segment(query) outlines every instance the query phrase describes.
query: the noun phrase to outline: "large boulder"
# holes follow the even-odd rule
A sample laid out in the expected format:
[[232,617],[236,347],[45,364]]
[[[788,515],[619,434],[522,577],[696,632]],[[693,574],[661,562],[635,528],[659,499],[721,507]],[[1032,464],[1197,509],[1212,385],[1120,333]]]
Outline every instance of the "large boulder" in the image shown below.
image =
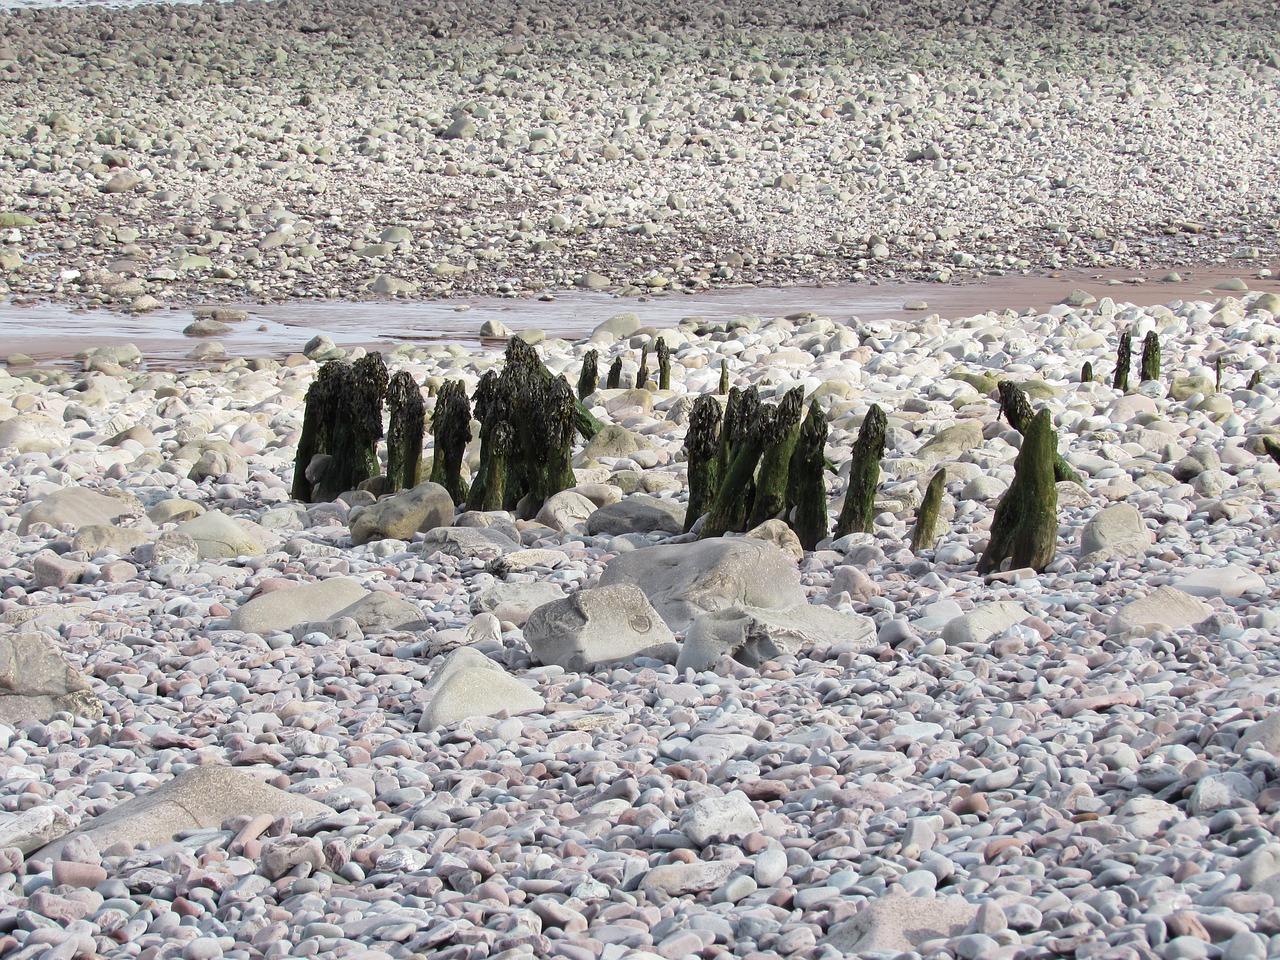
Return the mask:
[[640,656],[673,662],[679,652],[673,634],[639,588],[625,583],[584,590],[536,608],[524,626],[524,636],[536,658],[544,664],[556,664],[567,670],[585,671],[607,664],[632,662]]
[[754,538],[715,538],[695,542],[657,545],[619,555],[609,563],[598,585],[633,584],[641,589],[670,629],[682,634],[700,614],[738,608],[781,609],[807,603],[796,563],[774,544]]
[[651,445],[647,439],[617,424],[606,424],[586,443],[578,459],[582,463],[603,458],[614,459],[623,458],[636,451],[651,449]]
[[1135,628],[1150,630],[1160,628],[1172,630],[1202,622],[1213,614],[1213,609],[1200,599],[1171,586],[1161,586],[1149,595],[1129,602],[1112,617],[1107,628],[1108,635],[1113,636]]
[[71,442],[70,434],[62,422],[38,413],[24,413],[0,421],[0,451],[10,447],[20,453],[38,452],[51,454],[65,449]]
[[1003,633],[1006,629],[1025,620],[1029,615],[1025,607],[1015,601],[993,601],[981,605],[950,620],[942,629],[942,638],[949,644],[954,645],[986,643]]
[[615,503],[597,509],[586,519],[587,531],[592,536],[658,532],[676,535],[683,533],[685,507],[675,501],[659,499],[641,494],[634,494]]
[[485,561],[492,561],[522,549],[522,545],[497,529],[477,527],[439,527],[426,532],[420,545],[420,553],[425,559],[438,552],[459,559],[477,559]]
[[0,632],[0,721],[16,726],[31,721],[48,722],[56,713],[66,712],[92,720],[102,717],[102,706],[85,676],[69,664],[61,652],[49,638],[38,632]]
[[330,619],[349,617],[366,633],[385,631],[396,631],[407,632],[425,629],[430,626],[422,610],[412,602],[396,594],[381,590],[371,592],[338,611]]
[[175,531],[189,536],[196,543],[199,559],[228,559],[243,556],[260,556],[265,553],[263,545],[228,515],[219,510],[210,510],[192,519],[179,523]]
[[545,580],[520,580],[511,582],[497,582],[484,589],[473,606],[481,611],[492,613],[500,620],[520,626],[526,623],[533,612],[544,605],[564,598],[564,591],[558,582]]
[[945,428],[928,440],[917,452],[917,456],[931,466],[940,462],[953,459],[968,450],[982,447],[984,440],[981,420],[973,419],[966,419]]
[[699,671],[710,669],[721,656],[727,655],[748,666],[756,667],[767,660],[824,644],[848,650],[864,649],[875,643],[876,627],[866,618],[802,602],[785,608],[772,609],[735,606],[725,610],[707,612],[697,617],[689,627],[676,664],[678,673],[688,669]]
[[24,535],[31,525],[40,522],[46,523],[56,528],[76,530],[83,526],[98,524],[111,524],[116,518],[124,516],[141,516],[144,512],[141,502],[129,494],[107,494],[85,487],[73,486],[56,490],[34,505],[26,514],[18,528],[19,535]]
[[1083,562],[1094,563],[1117,559],[1142,556],[1155,539],[1154,533],[1147,528],[1140,512],[1129,503],[1116,503],[1099,510],[1086,524],[1081,533],[1080,542],[1080,554]]
[[425,691],[430,698],[417,728],[424,733],[469,717],[495,716],[501,713],[514,714],[543,709],[546,700],[535,691],[507,673],[493,660],[468,646],[462,646],[450,654],[430,680]]
[[912,951],[925,941],[953,938],[959,936],[977,915],[979,907],[957,896],[932,898],[908,896],[883,896],[865,904],[847,921],[833,927],[824,942],[846,956],[856,956],[872,952],[888,955]]
[[75,837],[87,837],[99,852],[119,846],[135,849],[144,843],[156,845],[170,841],[184,831],[219,827],[230,817],[241,815],[291,816],[296,819],[313,818],[333,813],[332,809],[316,801],[265,784],[251,774],[225,766],[198,766],[185,770],[161,786],[129,800],[90,820],[78,829],[39,850],[36,856],[43,860],[59,860],[63,850]]
[[585,529],[587,520],[597,509],[596,504],[581,493],[571,490],[565,490],[555,494],[546,501],[538,512],[536,518],[537,522],[555,531],[569,531],[581,533]]
[[276,631],[288,631],[300,623],[321,621],[333,618],[342,610],[367,596],[369,592],[354,579],[339,577],[313,583],[271,591],[252,598],[233,611],[228,622],[229,629],[260,634]]
[[361,511],[351,522],[352,543],[359,545],[381,539],[411,540],[415,534],[451,524],[454,518],[455,506],[447,490],[441,485],[429,481],[412,488],[382,499]]

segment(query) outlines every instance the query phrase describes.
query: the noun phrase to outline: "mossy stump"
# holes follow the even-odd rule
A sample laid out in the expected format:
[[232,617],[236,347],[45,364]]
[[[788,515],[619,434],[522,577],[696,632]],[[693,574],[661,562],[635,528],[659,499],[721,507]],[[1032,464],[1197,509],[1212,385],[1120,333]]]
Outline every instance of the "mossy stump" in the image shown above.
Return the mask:
[[340,361],[329,361],[321,366],[305,396],[303,422],[295,460],[295,468],[291,492],[292,499],[303,502],[313,502],[313,483],[305,475],[313,457],[329,452],[332,431],[338,415],[347,365]]
[[1132,355],[1132,339],[1131,332],[1127,330],[1120,335],[1117,353],[1117,362],[1114,375],[1113,384],[1114,389],[1121,391],[1128,391],[1128,386]]
[[328,435],[326,452],[332,457],[324,473],[312,487],[312,500],[332,501],[380,473],[380,465],[377,454],[377,445],[383,434],[383,405],[389,381],[386,367],[381,355],[374,353],[362,357],[350,365],[339,361],[334,389],[338,391],[332,410],[332,426]]
[[623,361],[620,355],[612,361],[606,380],[606,388],[612,390],[619,389],[621,384],[621,376],[623,368]]
[[1161,355],[1161,349],[1158,334],[1154,331],[1149,331],[1144,339],[1141,361],[1141,380],[1146,381],[1158,381],[1160,377]]
[[[1001,412],[1013,428],[1025,437],[1026,429],[1034,417],[1034,412],[1024,391],[1012,381],[1004,380],[998,386]],[[1068,481],[1084,486],[1084,481],[1080,476],[1055,449],[1053,459],[1055,481]]]
[[926,549],[930,549],[937,540],[940,533],[940,512],[946,479],[945,468],[940,468],[935,472],[928,485],[917,513],[916,520],[911,533],[910,546],[912,552],[918,553]]
[[1081,374],[1081,383],[1089,383],[1093,382],[1094,376],[1094,372],[1092,364],[1090,361],[1085,361],[1082,367]]
[[984,574],[998,571],[1006,558],[1014,568],[1032,568],[1041,573],[1055,558],[1058,532],[1057,499],[1053,462],[1057,441],[1048,410],[1043,410],[1034,417],[1024,433],[1023,445],[1016,459],[1014,480],[996,507],[988,546],[979,561],[978,572]]
[[658,366],[658,390],[670,390],[671,363],[670,358],[670,351],[665,339],[658,337],[656,344],[656,350]]
[[468,487],[461,477],[461,466],[467,444],[471,439],[471,409],[462,380],[446,380],[439,391],[432,417],[432,430],[434,454],[429,480],[446,488],[455,505],[468,501]]
[[772,519],[780,517],[786,512],[788,480],[792,455],[798,441],[803,407],[803,387],[796,387],[789,391],[774,407],[768,433],[763,439],[754,498],[747,523],[749,529]]
[[813,550],[828,535],[828,520],[825,475],[826,466],[825,447],[829,432],[827,419],[815,400],[810,404],[807,415],[801,425],[789,467],[787,491],[787,510],[792,528],[805,550]]
[[389,421],[387,436],[387,466],[388,492],[412,488],[418,485],[421,472],[421,459],[425,429],[425,409],[420,389],[408,371],[399,371],[390,378],[387,394]]
[[844,502],[835,527],[834,536],[840,538],[854,532],[869,532],[873,531],[874,502],[880,474],[880,463],[884,453],[887,419],[883,411],[877,404],[873,404],[864,419],[854,444],[849,477]]
[[684,532],[688,532],[699,517],[706,513],[719,488],[721,476],[721,463],[719,455],[721,426],[723,415],[720,402],[712,396],[703,394],[695,400],[691,410],[685,444],[689,489]]
[[577,387],[578,400],[582,400],[596,391],[599,382],[598,369],[598,351],[592,348],[584,356]]

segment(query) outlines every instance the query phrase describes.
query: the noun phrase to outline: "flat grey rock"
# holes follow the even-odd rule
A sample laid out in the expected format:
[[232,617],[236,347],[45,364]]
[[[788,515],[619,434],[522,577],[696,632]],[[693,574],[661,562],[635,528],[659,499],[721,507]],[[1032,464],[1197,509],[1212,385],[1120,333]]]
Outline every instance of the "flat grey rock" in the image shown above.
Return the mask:
[[86,677],[72,666],[53,642],[42,633],[32,632],[0,632],[0,720],[15,726],[31,721],[47,722],[57,713],[66,712],[93,720],[103,716],[102,706]]
[[179,523],[175,531],[189,536],[196,543],[199,559],[228,559],[243,556],[262,556],[265,552],[262,543],[251,535],[231,517],[219,510],[209,510],[192,519]]
[[287,631],[299,623],[327,620],[337,615],[340,611],[365,597],[370,592],[353,579],[341,577],[272,591],[249,600],[232,612],[227,624],[231,629],[260,634],[272,631]]
[[541,580],[533,581],[524,580],[512,582],[498,582],[484,589],[475,604],[482,611],[494,614],[499,620],[522,626],[527,622],[533,612],[544,605],[564,598],[564,590],[557,582]]
[[1119,610],[1108,623],[1107,634],[1113,636],[1133,628],[1153,629],[1159,627],[1174,629],[1199,623],[1212,615],[1213,610],[1201,600],[1173,587],[1163,585],[1147,596],[1131,601]]
[[957,896],[934,898],[906,896],[883,896],[866,904],[849,920],[834,927],[823,942],[850,956],[877,952],[889,954],[911,951],[925,941],[958,936],[976,917],[979,907]]
[[524,627],[524,636],[537,659],[543,664],[556,664],[567,670],[584,671],[608,664],[629,663],[641,656],[672,662],[679,652],[673,634],[639,588],[624,583],[583,590],[533,610]]
[[350,524],[352,542],[358,546],[379,539],[411,540],[415,534],[453,523],[455,511],[453,502],[447,490],[441,485],[428,481],[415,487],[384,498],[361,511]]
[[68,528],[77,531],[80,527],[96,524],[110,524],[119,516],[141,516],[144,512],[141,502],[131,496],[110,496],[85,487],[74,486],[64,488],[51,493],[33,506],[26,514],[18,528],[19,535],[24,535],[32,524],[39,522],[47,523],[56,528]]
[[460,559],[477,559],[490,561],[522,549],[521,544],[495,529],[472,527],[439,527],[426,532],[419,547],[422,556],[427,557],[438,552]]
[[411,631],[425,629],[430,625],[424,616],[423,610],[410,601],[396,594],[383,590],[375,590],[336,612],[332,618],[349,617],[366,633],[388,630],[397,631]]
[[1083,562],[1094,563],[1107,560],[1142,556],[1155,540],[1154,533],[1147,528],[1139,511],[1132,504],[1118,503],[1103,508],[1093,515],[1081,532],[1080,545],[1080,554]]
[[689,627],[676,664],[677,672],[710,670],[721,656],[727,655],[748,666],[756,667],[765,661],[779,656],[795,654],[820,644],[825,644],[847,650],[861,650],[874,644],[876,633],[874,623],[864,617],[802,602],[780,609],[737,607],[703,613]]
[[615,503],[596,509],[586,520],[587,531],[592,536],[609,535],[614,536],[632,533],[645,534],[655,532],[678,535],[683,532],[685,510],[683,504],[640,494],[633,494]]
[[164,784],[90,820],[73,832],[42,848],[33,856],[46,860],[58,860],[63,849],[74,837],[87,836],[99,852],[121,845],[133,850],[146,841],[153,845],[169,841],[182,831],[200,828],[216,828],[233,815],[291,815],[297,818],[312,818],[331,813],[331,808],[313,800],[283,791],[263,783],[251,774],[226,766],[206,766],[188,769]]
[[471,717],[495,716],[501,713],[516,714],[542,709],[546,704],[543,697],[518,679],[508,674],[495,662],[472,648],[463,646],[454,651],[437,670],[425,689],[430,698],[418,726],[419,731],[426,732]]

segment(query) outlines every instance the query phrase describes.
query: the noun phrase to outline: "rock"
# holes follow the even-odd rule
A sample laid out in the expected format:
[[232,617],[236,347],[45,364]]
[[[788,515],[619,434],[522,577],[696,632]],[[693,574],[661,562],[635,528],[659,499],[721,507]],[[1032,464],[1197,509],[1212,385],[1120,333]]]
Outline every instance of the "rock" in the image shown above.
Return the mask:
[[929,439],[918,451],[917,456],[929,466],[955,458],[965,451],[981,447],[984,441],[981,421],[974,419],[966,419],[947,427]]
[[849,650],[865,649],[875,642],[876,631],[873,623],[866,618],[803,602],[786,608],[770,609],[737,606],[698,615],[689,627],[676,664],[679,673],[687,669],[701,671],[710,669],[721,656],[729,656],[748,666],[758,666],[765,661],[783,655],[789,655],[822,644]]
[[136,174],[126,171],[120,171],[107,180],[100,188],[103,193],[108,194],[126,193],[134,190],[142,183],[142,179]]
[[26,514],[18,528],[19,535],[24,535],[32,524],[39,522],[46,523],[58,529],[77,530],[81,527],[94,524],[109,524],[118,517],[140,517],[144,512],[141,502],[130,495],[117,496],[104,494],[85,487],[73,486],[60,489],[50,494],[33,506]]
[[412,488],[382,499],[361,511],[351,522],[351,536],[353,544],[360,545],[382,539],[411,540],[415,534],[451,524],[454,518],[455,506],[447,490],[442,485],[428,481]]
[[651,449],[651,445],[644,437],[616,424],[605,424],[586,444],[574,464],[604,458],[623,458],[636,451]]
[[189,536],[175,530],[166,531],[160,534],[151,546],[148,559],[152,569],[160,569],[172,566],[183,567],[191,567],[199,562],[199,545]]
[[496,583],[482,591],[476,603],[480,610],[494,614],[501,621],[506,621],[517,626],[523,626],[535,610],[542,606],[564,598],[564,591],[558,583],[547,581],[516,581]]
[[575,530],[580,533],[586,530],[587,519],[596,511],[597,505],[585,496],[572,490],[565,490],[555,494],[547,500],[537,514],[536,521],[552,530],[563,531]]
[[1257,573],[1234,564],[1229,564],[1225,566],[1195,570],[1174,582],[1173,587],[1192,596],[1204,598],[1218,597],[1235,598],[1247,593],[1265,594],[1267,590],[1266,582]]
[[686,810],[678,822],[681,830],[697,847],[705,847],[714,842],[730,843],[740,840],[749,834],[762,829],[761,820],[747,795],[738,789],[719,797],[711,797],[698,801]]
[[38,413],[25,413],[0,421],[0,451],[10,447],[21,453],[53,453],[65,449],[71,442],[70,435],[61,422]]
[[641,329],[642,325],[641,321],[637,314],[628,312],[616,315],[596,325],[592,333],[592,339],[596,339],[599,335],[608,334],[620,340],[631,336]]
[[1115,812],[1115,825],[1125,828],[1134,838],[1150,840],[1164,835],[1168,828],[1185,819],[1181,811],[1174,805],[1154,797],[1138,796],[1130,799]]
[[1208,618],[1213,612],[1209,606],[1199,599],[1170,586],[1163,586],[1146,596],[1129,602],[1112,617],[1107,628],[1107,635],[1114,636],[1132,628],[1154,629],[1158,628],[1173,629],[1198,623]]
[[465,628],[446,629],[433,632],[418,646],[418,655],[425,659],[430,660],[439,655],[453,652],[460,647],[471,646],[484,642],[502,643],[501,624],[497,616],[491,613],[479,613]]
[[1262,749],[1280,758],[1280,711],[1273,711],[1265,717],[1247,727],[1235,744],[1234,751],[1241,755],[1247,748]]
[[99,852],[121,845],[133,850],[145,842],[154,846],[173,840],[180,832],[202,828],[217,828],[230,817],[245,815],[291,816],[296,819],[317,817],[333,813],[332,809],[313,800],[266,785],[251,774],[226,766],[196,766],[183,771],[161,786],[135,797],[90,820],[78,829],[38,851],[36,856],[45,860],[59,860],[63,850],[78,837],[87,837]]
[[1140,512],[1129,503],[1116,503],[1101,509],[1087,522],[1080,535],[1080,553],[1082,562],[1096,563],[1108,560],[1142,556],[1155,540],[1155,534],[1147,528]]
[[54,643],[41,632],[0,632],[0,721],[16,726],[29,721],[48,722],[57,712],[66,712],[91,720],[99,719],[103,716],[102,706],[84,674],[72,667]]
[[1237,277],[1235,278],[1227,278],[1215,285],[1213,289],[1221,292],[1238,293],[1248,292],[1249,289],[1247,283],[1242,279]]
[[762,540],[771,543],[797,562],[804,560],[804,550],[799,538],[791,528],[784,521],[777,519],[770,519],[745,533],[745,536]]
[[356,581],[349,578],[339,577],[313,583],[271,591],[252,598],[233,611],[228,621],[228,628],[261,635],[273,631],[286,632],[299,623],[319,621],[329,619],[367,595],[368,591]]
[[1001,634],[1009,627],[1026,619],[1029,614],[1021,604],[1011,601],[995,601],[984,604],[949,621],[942,629],[941,636],[950,645],[975,644],[986,643]]
[[396,594],[381,590],[375,590],[337,611],[330,619],[351,618],[364,633],[387,631],[399,631],[406,632],[426,629],[429,625],[422,610],[413,603]]
[[226,478],[235,483],[244,483],[248,477],[248,470],[246,460],[227,446],[203,450],[198,459],[189,472],[188,478],[198,483],[207,479],[221,481]]
[[546,704],[544,698],[519,680],[507,674],[497,663],[470,647],[461,647],[453,652],[435,672],[425,690],[430,697],[418,726],[418,731],[427,732],[469,717],[496,716],[503,713],[511,715],[542,709]]
[[147,517],[156,524],[175,523],[190,519],[205,512],[205,507],[199,503],[178,498],[169,498],[155,503],[147,509]]
[[219,510],[210,510],[192,519],[178,524],[174,532],[190,537],[196,544],[199,559],[227,559],[245,556],[262,556],[265,552],[262,544],[252,536],[231,517]]
[[606,289],[613,285],[611,280],[607,277],[595,272],[590,271],[575,276],[574,283],[578,288],[595,291]]
[[149,542],[150,537],[146,531],[130,527],[121,527],[109,524],[91,524],[79,528],[72,539],[72,550],[81,551],[91,557],[104,553],[110,553],[120,557],[128,556],[138,547]]
[[211,318],[201,318],[186,326],[182,331],[185,336],[201,338],[219,336],[223,336],[231,332],[232,328],[227,324]]
[[428,558],[437,552],[460,559],[475,559],[490,561],[522,549],[521,544],[495,529],[466,527],[439,527],[426,531],[420,545],[421,556]]
[[715,889],[725,883],[733,874],[748,865],[746,860],[717,860],[665,864],[652,868],[645,875],[639,886],[653,899],[657,895],[676,897]]
[[567,670],[586,671],[608,664],[629,663],[642,656],[671,663],[679,651],[672,633],[641,590],[632,585],[618,584],[583,590],[533,610],[524,626],[524,637],[538,661],[544,664],[556,664]]
[[54,588],[59,589],[78,582],[91,568],[87,563],[68,560],[50,551],[41,551],[32,560],[34,586],[38,588]]
[[1080,308],[1092,306],[1098,302],[1096,297],[1095,297],[1087,291],[1080,289],[1076,289],[1059,302],[1063,305],[1075,308]]
[[595,510],[587,519],[587,532],[593,536],[659,532],[674,535],[683,533],[685,514],[684,506],[675,501],[656,498],[641,494],[634,494],[617,502]]
[[865,904],[851,919],[832,928],[823,942],[848,956],[872,953],[894,954],[913,950],[925,941],[958,937],[978,914],[979,907],[957,896],[935,898],[898,895],[881,897]]
[[15,848],[26,854],[45,846],[70,832],[74,827],[74,822],[61,808],[51,805],[46,805],[28,809],[16,814],[0,814],[0,850]]
[[773,544],[752,538],[715,538],[696,542],[658,545],[616,556],[600,578],[599,586],[627,583],[638,585],[673,632],[684,633],[699,614],[737,608],[783,609],[807,603],[795,562]]
[[479,334],[481,338],[506,340],[513,336],[514,332],[500,320],[492,319],[487,319],[482,323]]
[[440,135],[442,139],[451,140],[469,140],[475,138],[478,131],[474,120],[468,115],[464,113],[457,116]]
[[411,295],[419,291],[419,284],[387,274],[380,274],[370,286],[370,291],[377,294],[392,295]]
[[1194,816],[1210,816],[1220,810],[1251,804],[1257,799],[1261,789],[1245,775],[1232,771],[1210,774],[1198,780],[1187,803],[1187,812]]

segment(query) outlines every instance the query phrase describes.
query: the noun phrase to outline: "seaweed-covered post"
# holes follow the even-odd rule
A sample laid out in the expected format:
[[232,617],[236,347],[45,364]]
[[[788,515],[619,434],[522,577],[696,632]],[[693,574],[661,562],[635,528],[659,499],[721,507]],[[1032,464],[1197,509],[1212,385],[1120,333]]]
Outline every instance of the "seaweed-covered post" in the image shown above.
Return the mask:
[[1144,339],[1141,361],[1141,380],[1146,381],[1150,380],[1155,381],[1160,378],[1161,350],[1158,335],[1154,330],[1148,332]]
[[489,370],[482,375],[474,395],[475,416],[481,421],[479,463],[467,497],[468,509],[480,511],[499,510],[503,508],[513,435],[510,421],[512,416],[512,401],[509,382],[503,381],[496,370]]
[[619,389],[621,384],[621,377],[623,366],[623,361],[621,356],[616,356],[612,362],[607,376],[606,387],[611,390]]
[[940,511],[946,478],[945,468],[938,468],[929,483],[917,513],[916,521],[911,534],[910,547],[913,552],[918,553],[923,549],[929,549],[937,539],[939,534]]
[[425,427],[425,411],[422,396],[417,384],[407,371],[401,370],[390,378],[387,394],[387,403],[389,411],[389,426],[387,434],[387,472],[389,493],[417,486],[421,470],[421,457]]
[[1215,360],[1215,392],[1221,392],[1222,378],[1222,356],[1220,353]]
[[1054,480],[1053,459],[1057,441],[1048,410],[1043,410],[1033,418],[1025,431],[1023,445],[1015,461],[1015,478],[995,509],[988,547],[980,559],[977,570],[981,575],[996,571],[1007,558],[1015,568],[1029,567],[1042,572],[1054,559],[1057,541],[1057,491]]
[[1094,372],[1092,364],[1090,361],[1085,361],[1082,367],[1080,379],[1082,383],[1091,383],[1094,378]]
[[[1011,380],[1002,380],[998,386],[1001,411],[1012,427],[1025,437],[1026,430],[1035,415],[1024,391]],[[1084,481],[1055,449],[1053,455],[1053,461],[1055,481],[1068,481],[1084,486]]]
[[598,374],[598,353],[597,349],[591,349],[584,356],[580,375],[577,386],[578,399],[582,400],[596,391],[599,379]]
[[719,395],[727,395],[729,392],[729,380],[727,366],[727,359],[722,358],[721,363],[720,374],[718,386],[718,391]]
[[669,390],[671,370],[670,351],[665,339],[658,337],[656,344],[656,349],[659,373],[658,380],[658,390]]
[[635,382],[635,387],[639,389],[644,389],[649,378],[648,359],[648,348],[647,346],[642,349],[642,354]]
[[[754,475],[766,443],[774,440],[777,406],[758,406],[758,394],[753,387],[738,394],[737,410],[727,409],[721,436],[722,455],[726,447],[725,438],[729,433],[731,454],[718,491],[700,534],[701,538],[720,536],[729,531],[745,531],[755,498]],[[744,418],[748,409],[753,416],[749,422]],[[734,408],[734,396],[731,392],[730,408]]]
[[378,474],[380,465],[377,455],[377,444],[383,435],[382,417],[384,400],[389,380],[385,364],[380,354],[371,353],[346,366],[342,373],[335,421],[330,439],[332,459],[315,492],[321,500],[332,500]]
[[519,458],[509,462],[508,485],[504,497],[504,507],[511,510],[526,493],[540,507],[550,496],[573,485],[574,481],[571,462],[571,447],[580,405],[564,377],[551,376],[533,347],[514,337],[508,343],[503,379],[509,384],[512,416],[510,422]]
[[752,507],[747,525],[752,528],[785,512],[790,464],[799,436],[802,411],[803,387],[795,387],[786,394],[776,406],[769,435],[764,438]]
[[1114,390],[1127,391],[1131,363],[1132,349],[1132,338],[1130,330],[1125,330],[1120,336],[1117,353],[1117,361],[1113,383]]
[[1252,374],[1247,384],[1247,390],[1255,390],[1261,381],[1261,374],[1260,370],[1255,370]]
[[461,466],[467,444],[471,438],[471,409],[462,380],[448,380],[440,387],[432,417],[432,429],[434,452],[430,481],[441,485],[447,490],[456,505],[468,500],[468,488],[461,476]]
[[313,503],[313,482],[306,477],[306,471],[314,456],[328,452],[333,428],[342,394],[340,385],[346,364],[340,361],[329,361],[321,366],[305,397],[303,422],[297,450],[291,495],[294,500]]
[[873,403],[863,421],[853,447],[853,453],[844,503],[835,527],[834,536],[839,538],[855,532],[869,532],[873,531],[874,501],[880,473],[880,462],[884,453],[887,419],[881,408]]
[[718,492],[721,476],[721,466],[719,456],[722,415],[721,405],[713,396],[704,394],[694,401],[689,417],[689,424],[685,442],[689,489],[684,532],[688,532],[699,517],[706,512]]
[[829,430],[827,419],[815,399],[810,405],[807,415],[801,426],[789,466],[787,493],[787,508],[792,517],[790,524],[805,550],[814,550],[819,542],[828,535],[828,522],[826,490],[824,475],[826,464],[824,452]]

